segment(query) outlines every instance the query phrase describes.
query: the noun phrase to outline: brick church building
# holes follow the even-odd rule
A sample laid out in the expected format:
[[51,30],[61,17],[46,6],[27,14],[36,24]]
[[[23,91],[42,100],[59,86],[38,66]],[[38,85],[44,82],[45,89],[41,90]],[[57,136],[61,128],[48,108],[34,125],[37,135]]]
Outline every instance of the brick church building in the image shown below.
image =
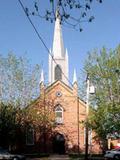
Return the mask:
[[[52,104],[52,110],[54,114],[55,118],[55,125],[47,135],[45,138],[46,142],[44,143],[42,138],[40,137],[40,133],[31,130],[31,135],[34,136],[30,138],[28,137],[27,136],[26,144],[26,148],[30,151],[35,151],[55,153],[62,153],[85,152],[85,129],[84,125],[80,123],[80,122],[85,120],[86,112],[86,105],[78,96],[78,87],[76,73],[74,69],[72,87],[69,83],[69,56],[66,48],[66,50],[65,51],[63,40],[62,33],[59,16],[57,16],[55,23],[54,35],[53,42],[53,46],[51,51],[51,55],[49,55],[49,85],[45,87],[44,80],[44,75],[43,71],[41,72],[40,87],[40,95],[38,99],[36,100],[35,104],[32,104],[32,107],[40,107],[43,99],[48,103]],[[94,134],[91,129],[89,132],[89,137],[88,141],[89,145],[89,151],[93,153],[99,153],[100,149],[99,142],[95,141],[93,137],[94,137]]]

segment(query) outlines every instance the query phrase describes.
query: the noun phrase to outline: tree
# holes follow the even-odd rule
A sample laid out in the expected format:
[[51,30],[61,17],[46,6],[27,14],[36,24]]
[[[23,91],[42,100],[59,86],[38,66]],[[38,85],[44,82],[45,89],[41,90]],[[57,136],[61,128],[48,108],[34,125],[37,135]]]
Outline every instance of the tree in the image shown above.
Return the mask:
[[18,109],[9,104],[7,105],[6,105],[2,103],[1,102],[0,109],[0,140],[1,138],[0,142],[0,146],[7,147],[9,147],[15,145],[16,142],[18,137],[17,136],[17,132],[18,126],[20,130],[20,122],[19,124],[16,118],[18,116],[16,116],[18,112]]
[[[92,15],[91,17],[89,11],[91,10],[93,1],[95,2],[95,0],[85,0],[84,1],[78,0],[49,0],[49,1],[45,7],[44,11],[42,5],[40,1],[39,2],[35,1],[33,5],[33,9],[29,9],[31,8],[28,6],[25,8],[27,16],[33,15],[31,16],[37,16],[42,19],[46,19],[44,20],[49,21],[52,23],[56,20],[56,9],[59,8],[59,14],[61,18],[61,24],[65,25],[69,27],[71,27],[80,31],[80,32],[84,29],[81,27],[81,23],[86,22],[92,22],[94,20],[94,16]],[[102,0],[96,0],[98,3],[102,3]],[[48,7],[49,5],[49,9]]]
[[18,57],[13,54],[14,53],[9,53],[7,57],[2,57],[4,56],[0,55],[0,140],[0,145],[4,147],[9,147],[13,150],[13,147],[17,147],[17,144],[21,142],[19,141],[24,139],[24,137],[23,136],[25,132],[25,127],[24,123],[23,118],[25,112],[23,108],[24,108],[30,104],[34,99],[38,97],[39,93],[39,82],[40,68],[37,64],[33,67],[30,65],[28,60],[25,56],[23,57]]
[[22,121],[24,125],[23,125],[27,130],[29,133],[29,128],[33,129],[37,134],[34,136],[37,136],[37,139],[40,138],[40,142],[36,142],[40,145],[42,145],[44,153],[45,152],[47,151],[47,145],[46,147],[48,137],[51,137],[53,133],[53,129],[55,126],[55,116],[53,108],[54,105],[53,100],[51,102],[50,97],[46,98],[41,96],[32,103],[27,107],[24,109],[24,113],[22,117]]
[[99,138],[103,141],[105,141],[108,135],[110,135],[115,136],[115,135],[119,136],[120,134],[120,94],[119,96],[120,90],[120,82],[119,84],[120,76],[120,69],[119,71],[120,65],[120,45],[114,50],[107,50],[104,46],[99,52],[95,50],[91,53],[89,53],[89,55],[85,65],[85,69],[88,74],[89,72],[90,79],[92,83],[96,86],[96,91],[95,95],[92,95],[90,100],[91,102],[92,110],[89,121],[90,125],[95,131],[97,135],[97,138]]
[[43,100],[40,98],[37,99],[30,104],[29,106],[24,109],[24,116],[21,118],[23,118],[23,122],[26,124],[27,123],[33,125],[36,129],[40,130],[38,129],[42,129],[42,127],[46,126],[47,130],[51,129],[52,126],[53,128],[54,122],[54,118],[53,105],[55,105],[47,100]]
[[13,54],[14,53],[9,53],[7,57],[2,57],[4,56],[0,55],[0,102],[7,103],[12,105],[13,103],[13,106],[19,106],[24,107],[28,105],[34,98],[38,97],[39,93],[39,86],[38,88],[39,82],[40,69],[39,65],[36,65],[33,67],[30,65],[28,59],[25,57],[18,57]]

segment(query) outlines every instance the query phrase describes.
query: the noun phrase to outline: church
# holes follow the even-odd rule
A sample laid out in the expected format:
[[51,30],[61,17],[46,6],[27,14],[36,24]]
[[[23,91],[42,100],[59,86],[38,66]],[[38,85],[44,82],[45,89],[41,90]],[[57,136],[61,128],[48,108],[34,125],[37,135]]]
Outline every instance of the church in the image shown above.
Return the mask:
[[[43,70],[41,71],[40,88],[40,95],[36,101],[31,107],[37,107],[39,108],[41,106],[42,100],[48,103],[54,115],[54,127],[42,138],[41,134],[36,131],[32,132],[33,130],[31,132],[33,137],[31,138],[28,137],[26,141],[26,149],[32,152],[32,151],[37,152],[37,151],[41,152],[45,152],[61,154],[72,153],[84,153],[85,151],[85,128],[83,124],[80,123],[85,120],[86,116],[86,103],[82,101],[78,95],[78,87],[76,73],[74,69],[73,80],[72,85],[70,84],[69,79],[69,55],[67,49],[64,48],[64,46],[60,21],[60,17],[58,15],[55,22],[55,24],[53,42],[53,46],[51,52],[50,50],[49,59],[49,85],[45,87],[44,80],[44,75]],[[89,132],[88,145],[89,143],[89,152],[94,153],[100,153],[100,146],[98,141],[94,140],[94,134],[91,129]]]

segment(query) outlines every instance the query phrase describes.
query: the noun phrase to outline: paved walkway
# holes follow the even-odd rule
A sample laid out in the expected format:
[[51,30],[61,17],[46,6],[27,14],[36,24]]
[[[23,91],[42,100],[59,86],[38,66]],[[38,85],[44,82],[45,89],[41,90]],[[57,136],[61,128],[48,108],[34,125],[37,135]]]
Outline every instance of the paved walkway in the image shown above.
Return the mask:
[[67,156],[69,155],[51,155],[47,158],[27,158],[27,160],[69,160],[71,159]]
[[69,155],[52,155],[47,159],[52,160],[69,160],[71,159],[67,156]]
[[[72,160],[70,157],[67,156],[67,155],[50,155],[50,157],[46,157],[46,158],[27,158],[27,160]],[[94,158],[94,160],[104,160],[104,158],[96,157],[96,158]],[[84,160],[84,158],[77,158],[73,160]],[[92,159],[93,159],[93,158]]]

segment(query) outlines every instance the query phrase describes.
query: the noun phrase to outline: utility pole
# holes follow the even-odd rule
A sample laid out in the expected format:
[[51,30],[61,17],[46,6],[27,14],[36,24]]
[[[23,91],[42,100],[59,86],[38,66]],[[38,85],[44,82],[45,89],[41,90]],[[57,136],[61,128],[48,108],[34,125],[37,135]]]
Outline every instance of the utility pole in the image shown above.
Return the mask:
[[86,113],[85,126],[85,132],[86,130],[85,135],[86,135],[85,138],[85,160],[88,160],[88,152],[89,146],[88,142],[89,136],[89,131],[88,122],[89,108],[89,94],[90,84],[89,77],[87,74],[86,84],[87,82],[86,96]]
[[80,139],[79,141],[80,136],[79,133],[80,135],[79,130],[79,97],[77,95],[77,113],[78,119],[77,117],[78,121],[78,156],[80,153]]
[[95,87],[92,85],[90,85],[89,75],[87,75],[86,82],[87,86],[86,93],[86,112],[85,127],[86,132],[85,136],[86,134],[85,141],[85,160],[88,160],[88,156],[89,146],[89,141],[88,143],[89,139],[89,128],[88,123],[89,109],[89,96],[90,94],[94,94],[95,92]]

